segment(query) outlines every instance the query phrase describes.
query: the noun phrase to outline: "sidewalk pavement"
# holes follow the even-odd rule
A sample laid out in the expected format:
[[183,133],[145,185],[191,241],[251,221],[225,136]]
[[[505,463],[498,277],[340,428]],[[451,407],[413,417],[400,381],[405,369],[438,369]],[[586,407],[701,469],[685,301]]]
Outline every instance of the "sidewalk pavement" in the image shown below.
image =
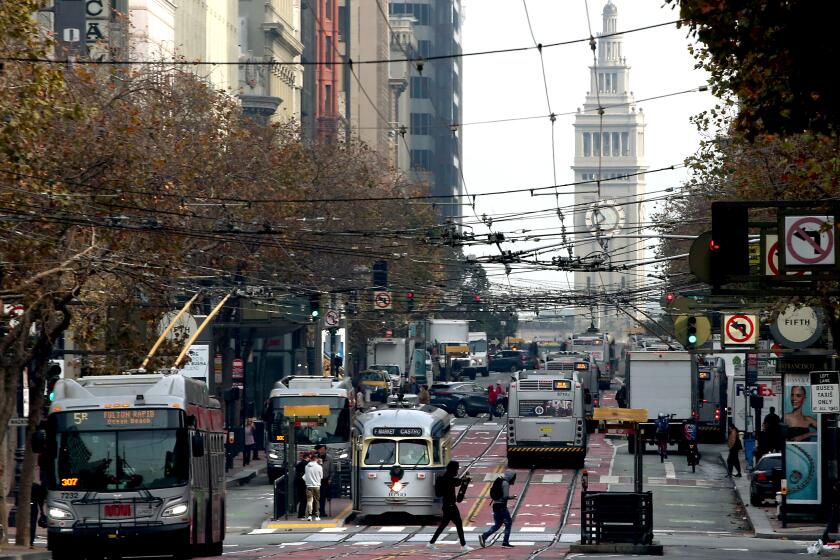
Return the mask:
[[348,498],[334,498],[328,502],[327,511],[330,515],[328,516],[322,515],[321,521],[310,521],[298,519],[295,512],[290,512],[288,518],[272,519],[263,522],[261,532],[274,532],[275,530],[294,529],[325,529],[341,527],[353,516],[352,505],[352,501]]
[[24,547],[13,545],[0,546],[0,560],[51,560],[51,552],[46,550],[43,546],[37,546],[34,548]]
[[[743,476],[739,478],[731,478],[738,498],[745,510],[747,516],[757,538],[776,539],[787,539],[809,541],[815,541],[821,538],[825,525],[814,521],[804,522],[788,521],[786,529],[782,527],[777,515],[777,507],[773,505],[757,507],[750,504],[750,475],[745,462],[741,458],[741,464]],[[722,464],[726,465],[727,452],[721,452],[720,457]]]
[[226,488],[241,486],[247,484],[257,476],[266,472],[267,468],[266,460],[262,454],[259,459],[252,459],[249,465],[243,465],[242,455],[238,454],[234,459],[234,466],[225,473],[225,484]]

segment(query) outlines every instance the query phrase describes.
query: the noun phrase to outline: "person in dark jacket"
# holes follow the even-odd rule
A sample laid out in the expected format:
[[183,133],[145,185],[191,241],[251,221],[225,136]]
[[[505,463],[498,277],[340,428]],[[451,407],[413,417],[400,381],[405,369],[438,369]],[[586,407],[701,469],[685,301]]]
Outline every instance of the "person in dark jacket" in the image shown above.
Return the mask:
[[494,525],[478,537],[481,547],[485,547],[487,539],[504,525],[505,529],[502,547],[507,548],[514,548],[509,540],[512,526],[512,518],[507,504],[509,500],[517,496],[510,494],[510,486],[515,483],[516,473],[509,470],[504,473],[502,484],[502,494],[498,499],[494,499],[492,505]]
[[460,542],[462,547],[462,551],[469,551],[474,549],[466,545],[463,528],[462,520],[457,505],[457,499],[456,495],[462,484],[462,479],[458,477],[459,465],[457,461],[452,460],[447,464],[445,473],[439,476],[435,482],[436,494],[440,495],[443,501],[442,516],[441,521],[427,547],[432,549],[436,548],[435,542],[450,521],[455,525]]
[[299,460],[295,465],[295,476],[294,480],[295,498],[297,504],[298,514],[298,519],[305,519],[307,497],[306,499],[306,486],[304,480],[304,476],[306,467],[309,462],[309,453],[305,452],[300,452],[299,456]]
[[323,444],[317,444],[315,449],[322,461],[323,476],[321,481],[320,498],[320,510],[321,516],[325,516],[326,509],[325,508],[328,497],[330,494],[331,477],[333,469],[333,459],[329,456],[327,446]]

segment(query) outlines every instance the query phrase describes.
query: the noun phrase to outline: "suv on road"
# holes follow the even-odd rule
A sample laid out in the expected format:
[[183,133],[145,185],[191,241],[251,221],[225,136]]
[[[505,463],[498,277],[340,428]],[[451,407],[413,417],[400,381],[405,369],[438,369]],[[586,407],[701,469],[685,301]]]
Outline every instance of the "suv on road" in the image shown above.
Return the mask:
[[[472,382],[442,382],[433,384],[430,389],[430,404],[443,409],[459,418],[487,413],[489,408],[488,388]],[[497,399],[495,413],[500,417],[504,414],[507,406],[507,397],[503,395]]]
[[512,372],[511,373],[525,369],[537,369],[536,359],[524,351],[518,350],[504,350],[494,355],[490,360],[488,368],[491,371]]

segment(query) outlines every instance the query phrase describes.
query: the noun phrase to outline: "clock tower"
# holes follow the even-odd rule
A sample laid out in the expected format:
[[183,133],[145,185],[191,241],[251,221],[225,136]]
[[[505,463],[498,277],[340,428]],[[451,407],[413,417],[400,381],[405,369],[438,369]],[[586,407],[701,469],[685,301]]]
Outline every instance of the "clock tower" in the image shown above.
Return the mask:
[[597,39],[597,63],[590,67],[590,87],[582,110],[578,109],[574,125],[575,151],[573,170],[575,175],[574,248],[575,263],[574,284],[576,295],[587,303],[577,310],[575,333],[582,333],[592,322],[604,332],[609,332],[618,340],[624,338],[628,328],[634,322],[617,307],[635,315],[635,310],[620,303],[623,296],[643,285],[645,278],[643,268],[635,266],[644,260],[643,240],[623,237],[642,234],[641,201],[645,191],[644,131],[645,125],[642,111],[636,107],[630,85],[630,69],[623,52],[623,36],[618,33],[618,11],[612,0],[608,0],[602,12],[603,28]]

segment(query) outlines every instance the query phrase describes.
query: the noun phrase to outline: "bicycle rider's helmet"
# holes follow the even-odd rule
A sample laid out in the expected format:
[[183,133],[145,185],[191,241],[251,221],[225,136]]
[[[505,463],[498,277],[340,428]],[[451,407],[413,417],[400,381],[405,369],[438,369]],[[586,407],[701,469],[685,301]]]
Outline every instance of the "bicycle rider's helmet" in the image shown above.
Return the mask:
[[662,412],[660,412],[657,417],[661,419],[666,417],[666,414]]

